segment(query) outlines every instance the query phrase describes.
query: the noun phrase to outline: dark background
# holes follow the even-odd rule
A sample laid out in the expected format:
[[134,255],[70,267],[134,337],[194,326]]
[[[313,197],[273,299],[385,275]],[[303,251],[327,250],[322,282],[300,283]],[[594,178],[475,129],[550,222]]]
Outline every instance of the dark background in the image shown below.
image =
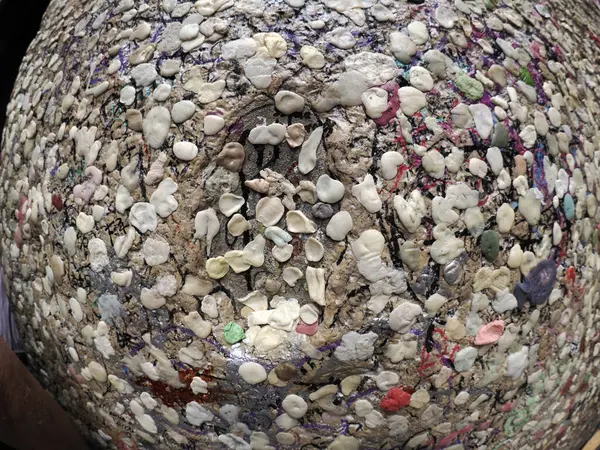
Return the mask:
[[0,0],[0,140],[4,126],[6,109],[21,61],[31,41],[35,36],[39,28],[42,16],[50,0]]

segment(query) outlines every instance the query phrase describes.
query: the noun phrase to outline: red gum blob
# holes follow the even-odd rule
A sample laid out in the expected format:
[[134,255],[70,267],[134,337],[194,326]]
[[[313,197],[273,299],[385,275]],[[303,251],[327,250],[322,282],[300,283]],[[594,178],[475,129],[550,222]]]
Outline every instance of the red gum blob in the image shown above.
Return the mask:
[[21,226],[19,225],[14,233],[14,240],[16,245],[20,248],[20,247],[22,244],[23,239],[22,236]]
[[439,441],[438,442],[435,448],[440,449],[444,448],[452,444],[456,439],[458,437],[462,434],[468,433],[474,429],[474,424],[470,424],[465,427],[459,430],[448,435]]
[[411,393],[407,392],[400,388],[392,388],[381,401],[381,407],[385,410],[391,412],[397,411],[401,408],[408,406],[410,403]]
[[398,95],[399,85],[394,82],[390,82],[380,87],[387,91],[390,95],[388,102],[388,109],[382,113],[381,117],[373,120],[380,126],[385,126],[395,117],[398,110],[400,106],[399,96]]
[[297,333],[311,336],[315,334],[317,332],[318,326],[318,322],[313,323],[315,324],[309,325],[300,320],[297,326],[296,331]]
[[497,342],[503,334],[504,326],[504,320],[496,320],[482,327],[477,334],[475,341],[475,345],[482,345],[491,344]]
[[492,421],[493,420],[487,420],[478,426],[478,430],[481,431],[486,430],[491,425]]
[[504,404],[501,409],[502,412],[509,412],[513,410],[515,406],[516,406],[514,402],[508,402]]
[[57,210],[58,211],[62,211],[63,207],[63,202],[60,196],[53,194],[51,198],[52,204]]

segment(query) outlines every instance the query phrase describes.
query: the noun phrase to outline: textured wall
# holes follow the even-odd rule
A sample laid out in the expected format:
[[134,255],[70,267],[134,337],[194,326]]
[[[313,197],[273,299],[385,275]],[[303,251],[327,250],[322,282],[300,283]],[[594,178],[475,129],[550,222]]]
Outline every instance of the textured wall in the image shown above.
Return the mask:
[[12,304],[36,374],[96,440],[109,448],[286,449],[394,449],[399,448],[576,449],[597,424],[598,284],[598,205],[600,142],[598,135],[597,4],[556,0],[545,4],[522,2],[355,0],[218,0],[143,2],[54,1],[24,60],[8,110],[0,168],[1,259]]

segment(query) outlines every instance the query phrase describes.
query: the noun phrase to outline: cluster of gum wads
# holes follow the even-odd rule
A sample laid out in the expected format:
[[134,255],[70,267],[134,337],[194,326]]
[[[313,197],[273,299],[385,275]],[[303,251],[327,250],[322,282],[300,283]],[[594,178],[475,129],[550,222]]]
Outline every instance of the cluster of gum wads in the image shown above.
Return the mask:
[[26,57],[9,106],[0,162],[1,256],[11,299],[35,372],[94,439],[106,448],[290,449],[573,448],[597,422],[598,286],[599,94],[596,59],[600,42],[594,31],[600,15],[596,4],[561,0],[539,3],[525,1],[317,0],[80,1],[54,0]]

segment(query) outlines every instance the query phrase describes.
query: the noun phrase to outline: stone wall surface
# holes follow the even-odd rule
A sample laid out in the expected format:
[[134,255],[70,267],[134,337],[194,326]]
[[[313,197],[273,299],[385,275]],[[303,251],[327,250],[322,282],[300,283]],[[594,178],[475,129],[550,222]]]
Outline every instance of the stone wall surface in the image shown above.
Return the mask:
[[97,444],[110,449],[194,448],[199,449],[578,449],[598,423],[599,283],[600,162],[598,2],[563,0],[534,3],[523,0],[255,0],[141,1],[53,0],[23,62],[8,110],[0,161],[0,258],[10,299],[34,372]]

